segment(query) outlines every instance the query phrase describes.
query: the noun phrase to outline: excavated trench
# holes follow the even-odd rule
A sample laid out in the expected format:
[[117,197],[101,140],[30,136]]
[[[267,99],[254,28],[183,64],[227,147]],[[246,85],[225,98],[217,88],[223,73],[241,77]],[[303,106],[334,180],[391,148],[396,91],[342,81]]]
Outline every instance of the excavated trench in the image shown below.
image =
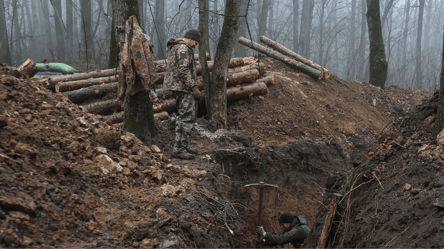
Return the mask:
[[[339,144],[332,140],[322,145],[309,140],[301,140],[280,147],[270,146],[266,148],[250,147],[241,147],[235,150],[216,150],[212,152],[212,158],[222,166],[222,172],[231,178],[232,186],[226,191],[240,211],[241,218],[245,221],[242,235],[244,247],[254,247],[255,229],[257,225],[262,225],[266,231],[276,233],[280,231],[278,221],[279,216],[284,212],[288,211],[304,217],[308,222],[310,228],[314,226],[319,205],[323,201],[326,191],[325,185],[329,189],[341,184],[340,180],[345,173],[353,167],[353,159],[369,145],[362,142],[365,140],[356,137],[353,150],[350,157]],[[263,182],[279,186],[278,190],[267,186],[264,191],[262,223],[258,224],[259,201],[259,190],[255,187],[243,187],[247,184]]]

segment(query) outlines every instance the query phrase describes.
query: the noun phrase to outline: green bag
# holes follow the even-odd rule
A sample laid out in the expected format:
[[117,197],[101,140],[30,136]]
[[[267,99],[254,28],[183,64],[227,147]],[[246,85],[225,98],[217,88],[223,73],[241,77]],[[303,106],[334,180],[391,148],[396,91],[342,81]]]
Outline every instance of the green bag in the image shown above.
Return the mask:
[[63,74],[69,74],[77,71],[76,69],[66,64],[62,63],[36,63],[39,72],[59,72]]

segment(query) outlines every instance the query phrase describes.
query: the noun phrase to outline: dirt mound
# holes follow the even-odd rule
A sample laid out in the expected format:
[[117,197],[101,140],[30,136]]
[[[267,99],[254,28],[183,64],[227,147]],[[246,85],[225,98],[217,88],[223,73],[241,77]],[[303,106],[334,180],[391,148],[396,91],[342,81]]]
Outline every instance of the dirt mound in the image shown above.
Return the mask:
[[431,92],[426,90],[420,91],[413,89],[406,90],[396,86],[389,86],[384,90],[364,82],[350,82],[342,80],[335,76],[327,80],[318,80],[298,72],[278,61],[266,57],[259,59],[268,66],[267,72],[276,76],[277,83],[269,87],[269,93],[265,96],[253,97],[247,100],[234,101],[229,103],[228,116],[228,128],[240,130],[253,138],[253,144],[262,147],[273,145],[283,145],[302,138],[317,141],[327,141],[335,137],[348,153],[352,153],[354,146],[350,140],[357,136],[369,138],[378,133],[395,118],[409,111],[426,97],[430,96]]
[[0,65],[0,197],[0,247],[149,247],[239,247],[236,241],[227,239],[230,234],[228,228],[232,229],[236,235],[240,234],[236,211],[216,186],[225,182],[225,178],[217,176],[219,166],[209,162],[203,167],[197,164],[181,165],[172,164],[157,146],[148,147],[131,134],[123,133],[119,126],[107,126],[100,117],[83,112],[62,93],[52,93],[41,85],[20,75],[12,68]]
[[[437,142],[434,138],[434,123],[436,115],[438,94],[435,95],[413,110],[410,114],[397,119],[378,136],[376,144],[364,154],[356,168],[343,177],[344,183],[340,189],[329,189],[333,192],[337,192],[343,195],[339,198],[338,213],[335,218],[336,224],[330,233],[329,242],[329,247],[444,247],[444,222],[443,218],[444,210],[444,200],[442,194],[444,189],[443,160],[442,156],[444,152],[442,141]],[[317,238],[319,238],[326,212],[325,207],[320,207],[320,212],[317,218],[317,224],[307,246],[311,247],[316,245]],[[331,197],[324,201],[324,205],[328,205]]]
[[[338,186],[344,179],[340,175],[350,172],[354,166],[366,164],[359,156],[371,146],[378,134],[379,141],[390,130],[387,126],[403,114],[412,111],[414,106],[431,93],[426,91],[406,90],[394,86],[383,90],[362,82],[347,82],[334,77],[326,81],[315,80],[272,59],[260,58],[277,77],[277,84],[270,86],[268,95],[230,102],[228,110],[229,129],[210,132],[206,121],[201,118],[193,131],[191,145],[201,151],[195,161],[169,160],[175,130],[165,121],[156,123],[159,133],[153,147],[145,145],[131,134],[124,133],[119,125],[108,126],[100,115],[86,113],[70,102],[63,93],[53,93],[38,83],[27,79],[12,68],[0,64],[0,205],[1,247],[187,247],[251,247],[257,218],[258,190],[242,187],[246,184],[262,181],[280,186],[278,190],[267,190],[264,217],[266,231],[278,232],[277,218],[282,212],[289,211],[303,215],[309,222],[310,227],[317,227],[316,210],[331,186]],[[394,144],[389,151],[398,149]]]

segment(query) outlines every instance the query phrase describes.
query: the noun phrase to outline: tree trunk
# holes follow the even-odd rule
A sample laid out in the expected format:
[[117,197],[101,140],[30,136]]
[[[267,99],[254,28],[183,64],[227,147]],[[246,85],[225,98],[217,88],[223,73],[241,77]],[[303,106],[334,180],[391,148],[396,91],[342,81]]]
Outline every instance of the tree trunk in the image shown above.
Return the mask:
[[[324,21],[325,9],[327,4],[327,0],[323,0],[321,1],[321,5],[320,24],[320,29],[319,36],[320,34],[319,43],[319,50],[318,48],[319,56],[319,63],[322,63],[323,58],[324,42]],[[357,1],[355,0],[354,0],[352,1]]]
[[355,77],[356,69],[355,64],[356,66],[355,55],[355,49],[356,37],[355,33],[356,13],[356,0],[352,0],[351,22],[350,37],[350,44],[349,57],[347,61],[347,80],[351,81]]
[[5,9],[4,0],[0,0],[0,30],[3,30],[3,35],[1,35],[0,40],[0,62],[5,63],[9,65],[12,65],[12,60],[9,47],[9,41],[7,33],[6,19],[5,17],[6,13]]
[[[241,16],[245,16],[246,16],[247,12],[248,2],[248,0],[241,0],[241,8],[239,16],[240,16],[240,22],[238,31],[237,35],[237,39],[240,37],[246,37],[247,33],[246,18]],[[239,57],[246,57],[247,55],[246,47],[236,42],[235,44],[234,51],[234,56]]]
[[54,17],[55,15],[54,21],[55,19],[56,36],[57,42],[56,53],[59,59],[59,60],[64,61],[65,59],[65,52],[64,54],[65,48],[65,41],[64,36],[65,38],[61,16],[62,12],[62,9],[61,0],[50,0],[51,3],[54,9]]
[[48,1],[46,0],[42,0],[41,2],[43,11],[43,15],[44,21],[42,25],[45,27],[45,32],[44,36],[47,37],[47,42],[48,48],[53,48],[52,34],[50,18],[48,17],[50,16],[49,9]]
[[87,64],[87,69],[88,71],[88,66],[91,61],[93,60],[94,56],[93,40],[92,31],[92,25],[91,21],[92,17],[91,6],[91,2],[88,0],[80,0],[81,19],[82,35],[82,40],[84,47],[84,52],[85,60]]
[[367,18],[369,34],[370,50],[370,74],[369,83],[379,87],[384,88],[387,75],[388,65],[386,60],[385,51],[382,34],[380,14],[380,7],[379,0],[367,0],[367,5],[368,9],[367,14]]
[[270,50],[259,44],[255,42],[253,42],[243,37],[241,37],[240,39],[239,37],[239,42],[245,45],[275,59],[279,60],[296,69],[301,71],[306,74],[316,78],[320,79],[323,77],[323,73],[320,71],[316,69],[306,65],[301,62],[292,59],[278,52]]
[[365,51],[366,21],[366,0],[361,0],[361,31],[360,42],[358,50],[359,51],[357,57],[356,63],[359,65],[358,70],[358,80],[365,81],[364,75],[365,69]]
[[403,63],[400,71],[401,71],[402,76],[401,79],[404,80],[405,80],[406,75],[407,55],[407,49],[408,45],[407,42],[409,26],[408,26],[410,15],[410,0],[406,0],[405,3],[406,6],[405,15],[404,29],[402,39],[403,50],[402,57],[402,61]]
[[259,37],[265,35],[266,31],[267,22],[269,9],[270,3],[271,0],[263,0],[263,4],[262,4],[260,20],[259,27],[259,33],[258,35]]
[[231,54],[235,43],[239,25],[239,19],[238,17],[240,9],[240,0],[226,0],[224,21],[221,34],[219,39],[215,56],[214,63],[211,86],[209,93],[210,93],[210,106],[209,110],[210,116],[210,120],[216,128],[226,127],[227,122],[227,109],[226,86],[226,81]]
[[158,39],[159,43],[158,42],[157,57],[159,59],[166,59],[166,42],[164,13],[165,11],[165,5],[164,0],[156,0],[156,11],[155,16],[158,35]]
[[[80,106],[81,109],[85,110],[90,113],[99,114],[109,113],[111,111],[118,112],[116,111],[121,111],[123,107],[123,103],[120,101],[116,99],[112,99],[110,100],[102,101],[91,104],[83,105]],[[147,102],[149,101],[145,101],[143,102]]]
[[299,48],[299,23],[298,25],[299,17],[299,12],[298,14],[299,8],[299,0],[293,0],[293,51],[297,53]]
[[117,90],[118,82],[117,82],[112,83],[99,85],[95,85],[93,86],[80,89],[77,90],[64,92],[73,103],[79,104],[91,98],[99,98],[104,96],[108,93],[110,92],[114,92]]
[[150,99],[150,93],[144,90],[137,93],[132,96],[125,95],[124,106],[124,113],[123,130],[126,132],[131,132],[143,142],[146,144],[151,144],[151,140],[157,133],[155,125],[154,116],[153,105]]
[[[209,44],[209,16],[208,12],[209,6],[209,0],[199,0],[198,4],[199,8],[199,30],[201,37],[201,42],[199,45],[199,59],[201,71],[205,94],[208,98],[210,95],[209,93],[211,85],[210,78],[210,70],[207,62],[206,53],[210,51]],[[206,99],[206,103],[210,103],[209,99]],[[209,106],[206,106],[206,110],[210,110]]]
[[429,47],[429,43],[431,39],[430,34],[431,36],[431,31],[432,29],[430,25],[431,19],[433,14],[432,13],[433,0],[429,0],[428,2],[427,9],[426,21],[425,26],[426,28],[423,36],[424,38],[424,44],[423,49],[427,51]]
[[118,57],[119,51],[119,46],[124,44],[119,44],[119,34],[115,27],[125,27],[126,20],[132,15],[135,15],[139,23],[140,23],[138,4],[137,0],[110,0],[112,5],[112,22],[110,46],[109,68],[117,68],[119,62]]
[[309,58],[310,56],[310,48],[311,28],[314,8],[315,2],[312,0],[304,0],[303,3],[300,34],[300,39],[299,43],[300,49],[299,51],[301,55],[306,57]]
[[274,6],[274,0],[270,0],[269,8],[268,27],[268,33],[267,31],[268,36],[274,39]]
[[104,84],[112,82],[117,82],[118,78],[115,76],[108,76],[110,77],[96,78],[88,79],[76,81],[73,81],[58,83],[55,87],[56,92],[60,92],[71,91],[87,87]]
[[66,19],[67,39],[67,52],[68,54],[66,58],[68,60],[73,59],[73,45],[74,45],[73,41],[74,37],[73,28],[73,4],[71,0],[67,0],[66,3]]
[[439,96],[437,113],[436,117],[435,128],[435,137],[441,132],[444,127],[444,35],[443,38],[443,44],[442,61],[441,70],[440,81]]
[[22,54],[21,39],[22,39],[21,35],[19,19],[18,14],[19,0],[14,0],[13,3],[13,17],[14,39],[11,41],[13,45],[14,51],[14,57],[13,55],[14,61],[14,65],[17,66],[22,60]]
[[418,24],[417,32],[416,47],[415,53],[416,63],[415,72],[416,78],[415,76],[416,88],[418,89],[422,89],[422,64],[421,66],[422,58],[421,49],[423,21],[423,16],[425,0],[419,0]]

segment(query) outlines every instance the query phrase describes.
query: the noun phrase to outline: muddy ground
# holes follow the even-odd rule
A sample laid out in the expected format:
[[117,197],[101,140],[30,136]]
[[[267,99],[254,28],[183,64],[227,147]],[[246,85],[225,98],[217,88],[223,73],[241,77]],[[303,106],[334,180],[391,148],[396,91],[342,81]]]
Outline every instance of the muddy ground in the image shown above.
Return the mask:
[[[335,77],[328,80],[316,80],[263,56],[260,60],[268,65],[268,73],[275,73],[277,83],[269,87],[269,94],[228,103],[228,130],[210,131],[205,120],[200,117],[192,134],[192,145],[201,151],[194,161],[180,161],[169,157],[175,133],[167,121],[157,122],[159,133],[153,146],[147,146],[131,135],[123,132],[120,124],[110,126],[104,123],[103,117],[86,113],[70,102],[63,93],[54,93],[2,64],[0,72],[0,246],[5,247],[201,247],[252,247],[257,223],[258,189],[244,188],[245,184],[263,181],[280,187],[266,190],[264,215],[262,221],[266,231],[278,232],[277,217],[286,210],[305,217],[314,231],[309,241],[314,241],[322,224],[322,202],[327,203],[332,189],[338,193],[347,186],[360,169],[374,170],[377,161],[382,157],[375,148],[396,138],[388,138],[387,132],[391,131],[405,117],[419,112],[415,106],[431,96],[430,92],[391,86],[384,90],[363,82],[348,82]],[[345,233],[338,224],[338,234],[344,234],[343,247],[358,245],[353,242],[370,234],[367,217],[361,215],[362,220],[350,219],[356,227],[347,226]],[[371,243],[359,245],[365,247],[381,246],[393,238],[388,235]],[[356,200],[360,205],[352,208],[358,213],[366,202]],[[415,128],[419,132],[415,139],[427,134],[423,129]],[[362,192],[352,192],[351,198],[363,197]],[[384,180],[381,172],[377,176],[387,191]],[[388,245],[395,246],[397,239],[403,238],[402,233]],[[412,180],[411,184],[415,189],[417,182]],[[398,152],[392,145],[393,155]],[[380,185],[373,182],[367,187]],[[349,231],[356,232],[353,238]]]

